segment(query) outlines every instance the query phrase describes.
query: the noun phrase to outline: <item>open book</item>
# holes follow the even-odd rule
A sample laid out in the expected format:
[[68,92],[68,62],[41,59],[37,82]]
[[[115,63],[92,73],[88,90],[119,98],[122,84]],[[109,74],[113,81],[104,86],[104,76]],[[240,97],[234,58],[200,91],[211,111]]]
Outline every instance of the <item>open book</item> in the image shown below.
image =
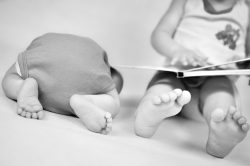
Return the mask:
[[141,66],[121,65],[113,65],[114,67],[121,68],[140,69],[154,70],[170,72],[175,73],[178,78],[188,77],[207,76],[213,76],[232,75],[250,75],[250,69],[223,69],[222,66],[233,64],[248,63],[250,63],[250,58],[247,58],[239,60],[233,61],[232,61],[221,64],[211,65],[203,67],[194,68],[186,70],[180,70],[166,67],[148,66]]

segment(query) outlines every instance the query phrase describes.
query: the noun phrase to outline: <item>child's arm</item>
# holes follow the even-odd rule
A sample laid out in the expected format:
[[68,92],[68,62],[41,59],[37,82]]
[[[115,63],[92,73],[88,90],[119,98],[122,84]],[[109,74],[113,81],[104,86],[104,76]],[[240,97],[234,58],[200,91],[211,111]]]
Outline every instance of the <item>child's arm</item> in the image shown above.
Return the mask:
[[203,66],[206,58],[202,58],[198,56],[193,52],[187,49],[186,49],[177,43],[173,40],[173,36],[181,20],[184,13],[185,3],[186,5],[186,0],[172,0],[172,1],[169,8],[163,16],[162,18],[155,29],[152,34],[151,40],[152,44],[156,51],[160,53],[162,55],[167,57],[171,60],[171,64],[175,65],[178,61],[181,65],[187,66],[186,65],[196,66],[199,65]]
[[[249,11],[248,16],[248,26],[246,40],[246,53],[247,57],[250,57],[250,0],[245,1],[247,2],[248,8],[248,13]],[[250,67],[250,63],[246,63],[248,64],[244,65],[244,69],[245,68],[249,69]],[[249,79],[248,85],[250,85],[250,81]]]
[[[249,9],[248,18],[249,19],[248,22],[249,20],[248,27],[246,37],[245,47],[246,53],[246,57],[250,57],[250,0],[247,0],[246,3],[247,4]],[[250,63],[248,62],[244,63],[243,61],[243,63],[239,63],[238,66],[240,68],[248,68],[249,70],[250,66]]]
[[248,17],[249,21],[248,19],[249,22],[248,23],[249,25],[248,26],[246,40],[246,54],[248,58],[250,55],[250,1],[246,1],[249,9]]

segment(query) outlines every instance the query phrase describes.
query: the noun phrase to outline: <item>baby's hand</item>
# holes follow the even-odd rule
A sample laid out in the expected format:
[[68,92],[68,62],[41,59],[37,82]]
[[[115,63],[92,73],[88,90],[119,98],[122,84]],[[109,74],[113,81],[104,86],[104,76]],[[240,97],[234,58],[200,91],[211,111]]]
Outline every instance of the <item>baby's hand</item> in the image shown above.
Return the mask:
[[190,50],[182,48],[175,52],[171,61],[171,65],[180,65],[184,67],[190,66],[191,67],[206,66],[207,64],[207,58],[199,56],[194,52]]

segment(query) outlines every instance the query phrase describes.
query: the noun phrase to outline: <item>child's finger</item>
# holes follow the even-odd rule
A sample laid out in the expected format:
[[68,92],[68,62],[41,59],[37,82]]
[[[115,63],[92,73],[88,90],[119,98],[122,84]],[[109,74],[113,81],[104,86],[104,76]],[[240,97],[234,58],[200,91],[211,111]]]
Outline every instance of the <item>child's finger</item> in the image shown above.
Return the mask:
[[195,61],[194,61],[190,64],[194,67],[196,67],[200,65]]
[[188,60],[188,64],[194,67],[198,66],[198,62],[192,57],[191,57],[186,60]]
[[184,57],[181,59],[181,63],[183,66],[187,66],[189,64],[187,59],[188,58]]
[[199,64],[197,65],[203,66],[207,64],[207,62],[208,58],[206,57],[202,57],[197,55],[193,55],[193,60],[197,62]]
[[208,66],[208,63],[200,61],[199,64],[199,66]]
[[206,61],[208,60],[199,60],[198,62],[200,66],[206,66],[210,64]]
[[170,63],[171,65],[175,65],[178,61],[179,58],[177,57],[173,57]]

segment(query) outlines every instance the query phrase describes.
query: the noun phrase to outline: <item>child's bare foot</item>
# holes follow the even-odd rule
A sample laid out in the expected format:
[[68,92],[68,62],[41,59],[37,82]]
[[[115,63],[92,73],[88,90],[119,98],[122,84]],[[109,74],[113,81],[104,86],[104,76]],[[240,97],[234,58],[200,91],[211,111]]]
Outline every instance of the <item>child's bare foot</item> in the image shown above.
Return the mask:
[[245,138],[249,129],[249,126],[245,117],[241,115],[241,113],[233,107],[230,107],[228,111],[225,112],[224,110],[218,108],[212,113],[210,122],[209,127],[209,135],[207,145],[206,147],[207,153],[216,157],[222,158],[229,154],[233,148]]
[[27,78],[24,82],[20,90],[17,100],[18,107],[17,109],[17,113],[21,116],[28,118],[38,119],[42,119],[44,115],[44,112],[42,106],[39,101],[38,98],[38,85],[35,79],[31,78]]
[[88,101],[84,95],[73,95],[70,100],[70,104],[72,108],[76,114],[83,122],[89,130],[95,132],[104,134],[108,134],[112,129],[112,117],[110,113],[108,112],[106,112],[89,101]]
[[150,137],[154,134],[160,123],[165,118],[173,116],[179,113],[184,105],[188,103],[191,99],[191,94],[187,91],[183,91],[179,89],[176,89],[168,93],[158,96],[154,96],[150,98],[146,98],[146,97],[142,100],[137,109],[137,113],[135,123],[135,131],[137,135],[144,137]]

